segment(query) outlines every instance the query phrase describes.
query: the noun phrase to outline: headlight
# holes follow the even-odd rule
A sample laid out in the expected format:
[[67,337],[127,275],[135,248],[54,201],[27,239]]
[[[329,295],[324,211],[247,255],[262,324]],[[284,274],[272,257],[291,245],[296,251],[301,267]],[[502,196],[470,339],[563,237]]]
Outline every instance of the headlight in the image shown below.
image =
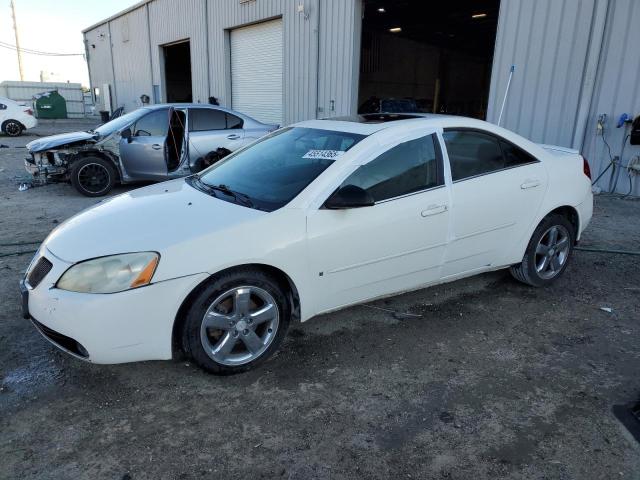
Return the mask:
[[56,287],[63,290],[85,293],[114,293],[146,285],[150,283],[159,261],[159,254],[152,252],[134,253],[108,256],[82,262],[70,267],[57,282]]

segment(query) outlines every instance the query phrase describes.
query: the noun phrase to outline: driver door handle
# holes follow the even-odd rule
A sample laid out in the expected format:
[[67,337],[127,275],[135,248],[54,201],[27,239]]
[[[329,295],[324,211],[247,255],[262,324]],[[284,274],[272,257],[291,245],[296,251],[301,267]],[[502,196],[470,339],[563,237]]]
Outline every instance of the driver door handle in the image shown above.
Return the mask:
[[240,137],[240,135],[236,134],[231,134],[227,136],[227,139],[234,140],[239,139]]
[[152,148],[156,150],[162,149],[162,145],[158,144],[154,144],[153,143]]
[[521,185],[521,189],[527,189],[536,187],[540,185],[540,181],[536,179],[527,179]]
[[446,212],[448,208],[448,206],[444,204],[442,205],[435,205],[435,204],[427,207],[427,209],[426,209],[421,212],[421,216],[424,217],[435,215]]

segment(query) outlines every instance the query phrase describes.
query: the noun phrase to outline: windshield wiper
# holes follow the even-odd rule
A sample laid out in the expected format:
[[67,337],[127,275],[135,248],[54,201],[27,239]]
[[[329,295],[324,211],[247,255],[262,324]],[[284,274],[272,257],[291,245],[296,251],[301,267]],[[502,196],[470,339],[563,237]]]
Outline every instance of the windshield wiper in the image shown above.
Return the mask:
[[[206,184],[207,187],[214,190],[220,191],[226,195],[233,197],[237,203],[241,203],[250,208],[255,208],[253,202],[248,195],[238,192],[232,190],[224,184],[214,185],[210,185]],[[200,180],[201,184],[203,182]]]

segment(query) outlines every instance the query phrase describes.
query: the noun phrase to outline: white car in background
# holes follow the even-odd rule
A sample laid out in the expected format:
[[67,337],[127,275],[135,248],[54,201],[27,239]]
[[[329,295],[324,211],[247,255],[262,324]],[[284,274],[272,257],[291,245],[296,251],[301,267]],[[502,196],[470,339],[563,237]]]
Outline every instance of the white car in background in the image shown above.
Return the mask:
[[266,360],[280,345],[290,323],[373,299],[507,267],[518,280],[533,286],[546,286],[563,274],[573,249],[592,216],[593,201],[588,163],[577,152],[556,147],[540,146],[493,124],[461,117],[402,115],[376,115],[353,120],[312,120],[275,131],[198,174],[136,190],[114,197],[69,219],[50,234],[34,258],[21,285],[24,313],[47,339],[78,358],[102,364],[172,358],[178,348],[209,372],[227,374],[246,370]]
[[0,97],[0,130],[6,135],[13,137],[21,135],[23,131],[37,126],[37,119],[34,117],[32,108],[26,105],[20,104],[12,100],[5,97]]

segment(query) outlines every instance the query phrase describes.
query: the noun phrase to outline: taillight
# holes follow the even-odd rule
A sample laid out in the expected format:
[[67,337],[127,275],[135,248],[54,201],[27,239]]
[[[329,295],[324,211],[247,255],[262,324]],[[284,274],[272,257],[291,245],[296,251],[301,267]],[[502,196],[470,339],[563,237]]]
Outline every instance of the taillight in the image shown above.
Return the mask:
[[591,180],[592,179],[590,167],[588,162],[586,158],[582,157],[583,159],[583,171],[586,176]]
[[34,116],[33,115],[33,110],[31,109],[25,109],[24,112],[25,113],[28,115]]

